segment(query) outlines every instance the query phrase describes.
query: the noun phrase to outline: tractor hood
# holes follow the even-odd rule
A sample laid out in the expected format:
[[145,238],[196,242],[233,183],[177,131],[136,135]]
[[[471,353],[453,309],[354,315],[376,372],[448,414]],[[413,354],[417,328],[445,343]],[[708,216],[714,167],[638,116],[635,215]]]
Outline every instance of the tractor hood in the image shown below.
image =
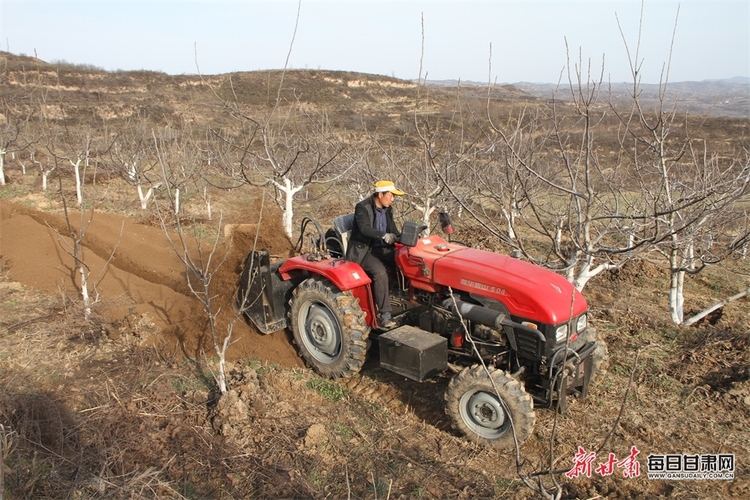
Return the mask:
[[419,239],[415,247],[400,247],[397,258],[401,267],[417,288],[437,290],[436,286],[449,287],[500,301],[506,306],[511,314],[535,321],[554,325],[564,322],[571,317],[571,300],[573,304],[572,312],[574,317],[586,311],[588,307],[585,298],[563,277],[549,270],[509,256],[449,243],[438,235]]

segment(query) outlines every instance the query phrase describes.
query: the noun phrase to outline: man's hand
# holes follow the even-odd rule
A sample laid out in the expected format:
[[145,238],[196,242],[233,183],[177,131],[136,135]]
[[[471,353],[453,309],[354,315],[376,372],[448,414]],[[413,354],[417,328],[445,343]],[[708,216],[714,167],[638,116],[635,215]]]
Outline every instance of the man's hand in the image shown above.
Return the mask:
[[397,239],[396,235],[392,233],[386,233],[382,238],[385,243],[389,245],[390,245],[394,244]]

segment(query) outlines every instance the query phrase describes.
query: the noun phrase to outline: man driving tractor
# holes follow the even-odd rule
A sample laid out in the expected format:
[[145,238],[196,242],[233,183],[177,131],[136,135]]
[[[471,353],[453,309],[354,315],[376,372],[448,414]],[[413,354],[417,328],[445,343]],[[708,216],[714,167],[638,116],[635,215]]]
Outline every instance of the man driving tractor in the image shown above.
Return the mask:
[[383,329],[391,329],[397,326],[391,314],[387,266],[394,267],[394,244],[401,233],[395,223],[391,205],[396,196],[403,196],[404,192],[396,188],[392,181],[382,180],[375,183],[373,194],[355,205],[355,221],[346,255],[346,260],[358,263],[372,279],[372,289],[379,316],[378,325]]

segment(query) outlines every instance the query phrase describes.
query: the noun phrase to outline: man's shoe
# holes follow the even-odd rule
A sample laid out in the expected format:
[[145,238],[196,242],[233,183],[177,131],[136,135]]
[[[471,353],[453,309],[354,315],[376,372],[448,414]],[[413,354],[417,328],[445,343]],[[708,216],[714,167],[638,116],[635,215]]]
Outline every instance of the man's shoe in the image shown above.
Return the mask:
[[388,330],[396,327],[397,323],[393,319],[390,313],[384,313],[379,316],[378,325],[380,329]]

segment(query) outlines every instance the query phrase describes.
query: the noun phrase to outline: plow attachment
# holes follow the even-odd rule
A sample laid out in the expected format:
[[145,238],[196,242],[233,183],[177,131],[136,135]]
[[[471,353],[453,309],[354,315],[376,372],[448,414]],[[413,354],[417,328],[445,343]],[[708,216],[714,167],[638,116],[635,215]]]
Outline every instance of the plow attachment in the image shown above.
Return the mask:
[[292,281],[282,281],[277,272],[279,265],[271,265],[268,250],[256,251],[252,250],[246,257],[243,266],[236,304],[238,310],[248,317],[260,332],[267,334],[287,327],[285,305],[293,285]]

